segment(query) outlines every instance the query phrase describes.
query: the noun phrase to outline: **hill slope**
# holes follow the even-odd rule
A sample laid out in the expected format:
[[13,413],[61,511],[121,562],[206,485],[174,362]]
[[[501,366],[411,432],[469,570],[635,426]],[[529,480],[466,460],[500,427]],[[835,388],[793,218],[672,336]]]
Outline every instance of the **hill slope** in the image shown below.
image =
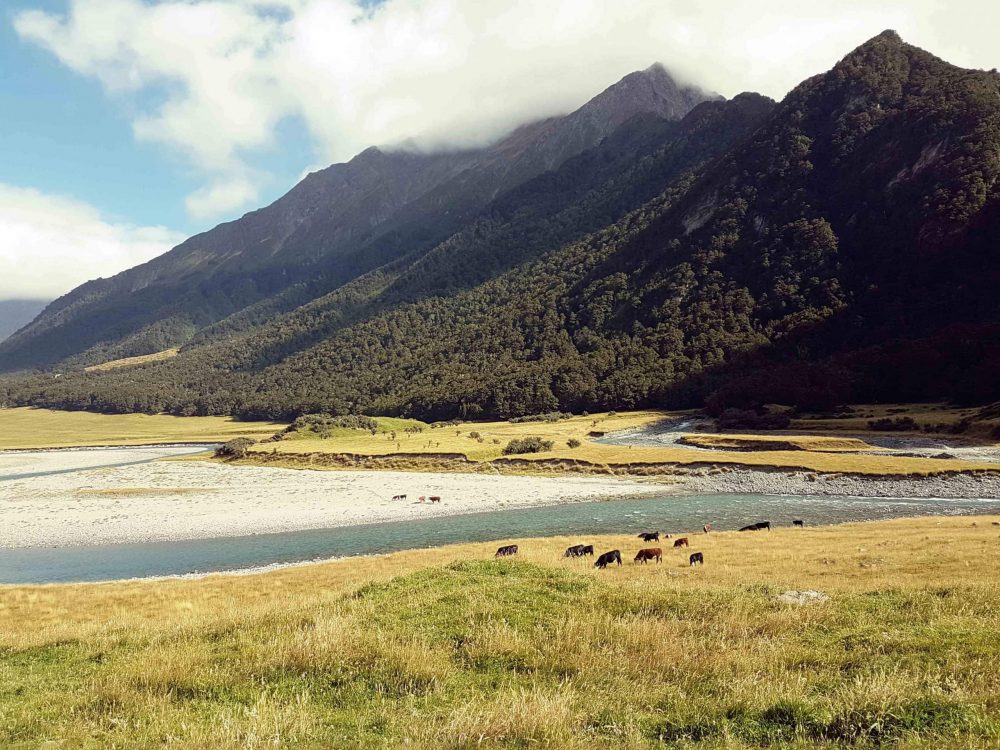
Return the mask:
[[680,123],[666,125],[630,120],[599,146],[493,200],[445,241],[414,256],[399,258],[290,313],[248,326],[245,320],[209,332],[169,363],[101,377],[64,376],[59,382],[38,379],[11,387],[10,401],[82,408],[283,416],[306,411],[358,411],[438,417],[701,403],[708,396],[711,408],[758,408],[769,401],[821,408],[850,400],[929,399],[995,400],[1000,397],[1000,259],[996,239],[1000,225],[1000,75],[957,68],[884,32],[848,55],[830,71],[802,83],[775,108],[753,95],[699,105]]
[[401,256],[427,250],[451,234],[495,196],[593,146],[631,118],[642,113],[677,121],[699,102],[715,96],[677,84],[660,65],[629,75],[573,113],[522,127],[494,146],[479,150],[431,154],[370,148],[349,161],[309,175],[276,203],[194,237],[160,257],[109,279],[91,281],[51,304],[33,324],[0,346],[0,370],[51,365],[75,356],[74,364],[93,364],[103,360],[151,353],[187,342],[199,329],[265,299],[267,315],[289,310]]

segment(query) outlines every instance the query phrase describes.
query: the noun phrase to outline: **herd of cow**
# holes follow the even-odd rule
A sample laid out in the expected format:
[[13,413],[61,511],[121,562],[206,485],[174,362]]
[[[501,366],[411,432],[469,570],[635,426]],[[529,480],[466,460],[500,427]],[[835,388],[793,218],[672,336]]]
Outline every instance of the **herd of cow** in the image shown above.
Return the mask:
[[[633,559],[633,563],[645,563],[654,560],[658,563],[662,562],[663,552],[660,547],[651,547],[639,550]],[[600,554],[594,564],[594,568],[603,569],[615,563],[622,565],[621,552],[616,549]],[[563,556],[571,558],[595,555],[593,545],[578,544],[568,547]],[[494,557],[505,557],[518,554],[518,544],[500,546]],[[739,531],[750,531],[771,530],[771,521],[762,521],[742,527]],[[660,541],[660,532],[644,532],[637,535],[644,542]],[[689,565],[703,565],[705,560],[701,551],[689,554]],[[688,536],[673,539],[673,548],[686,548],[690,546]],[[800,527],[804,526],[803,520],[795,519],[792,526]],[[704,533],[708,534],[712,528],[711,523],[703,526]],[[664,539],[671,539],[671,534],[664,534]]]

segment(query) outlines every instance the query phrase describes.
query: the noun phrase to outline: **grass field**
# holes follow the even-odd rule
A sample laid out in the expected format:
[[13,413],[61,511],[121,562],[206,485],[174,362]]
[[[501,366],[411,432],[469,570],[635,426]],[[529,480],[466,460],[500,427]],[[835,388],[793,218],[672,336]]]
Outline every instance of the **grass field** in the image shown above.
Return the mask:
[[[520,540],[520,559],[493,561],[494,544],[471,544],[287,569],[263,575],[72,586],[0,587],[0,747],[182,748],[651,748],[656,747],[981,749],[1000,747],[1000,529],[985,518],[942,518],[753,533],[691,534],[692,550],[705,552],[704,568],[688,568],[685,554],[667,549],[663,565],[632,566],[635,537]],[[625,566],[597,572],[588,560],[565,560],[561,549],[578,540],[623,550]],[[787,589],[823,591],[830,601],[806,606],[779,603],[775,595]]]
[[172,348],[155,353],[113,360],[84,368],[87,372],[101,371],[105,371],[155,362],[170,359],[176,357],[180,350],[176,348]]
[[872,450],[873,446],[860,439],[821,435],[746,435],[725,433],[727,434],[692,434],[683,436],[683,442],[688,445],[719,450],[797,450],[815,452],[852,452]]
[[[356,454],[370,456],[398,455],[394,468],[406,468],[405,457],[432,454],[460,454],[474,461],[492,461],[501,457],[503,449],[511,439],[538,436],[553,442],[553,450],[515,457],[535,461],[569,460],[589,463],[596,467],[663,464],[692,465],[737,465],[837,473],[854,473],[874,475],[927,475],[945,472],[972,471],[1000,471],[1000,464],[968,461],[885,455],[858,455],[849,451],[869,448],[863,441],[836,436],[777,433],[773,436],[711,435],[696,437],[722,449],[709,452],[682,446],[634,447],[594,443],[592,435],[648,425],[667,417],[665,412],[645,411],[579,416],[555,422],[472,422],[434,429],[413,420],[378,419],[380,426],[376,435],[363,430],[336,429],[325,439],[312,434],[254,446],[251,452],[279,454],[267,458],[270,465],[322,467],[322,462],[312,461],[308,454]],[[745,451],[741,448],[750,440],[790,443],[786,449]],[[405,432],[406,427],[422,427],[422,432]],[[569,439],[579,440],[580,446],[571,449]],[[432,465],[435,471],[446,467],[439,462]]]
[[158,444],[180,442],[222,442],[240,436],[266,437],[283,428],[283,424],[256,422],[239,422],[227,417],[178,417],[166,415],[129,414],[125,415],[106,415],[87,412],[72,412],[27,408],[0,409],[0,449],[42,448],[88,446]]

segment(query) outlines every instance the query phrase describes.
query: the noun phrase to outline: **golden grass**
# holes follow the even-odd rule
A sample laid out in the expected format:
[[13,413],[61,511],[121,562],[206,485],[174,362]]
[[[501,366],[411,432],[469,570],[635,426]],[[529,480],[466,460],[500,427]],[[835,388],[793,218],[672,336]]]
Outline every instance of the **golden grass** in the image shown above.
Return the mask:
[[684,444],[711,449],[754,450],[776,450],[780,445],[782,450],[796,450],[818,452],[852,452],[872,450],[873,446],[860,439],[819,435],[797,435],[784,433],[773,435],[745,435],[744,434],[688,434],[681,437]]
[[140,414],[108,415],[85,412],[69,412],[30,408],[0,409],[0,449],[16,449],[157,444],[184,442],[222,442],[241,436],[261,438],[270,435],[283,428],[283,424],[260,422],[240,422],[228,417],[184,417]]
[[[663,565],[637,566],[628,562],[640,543],[631,535],[591,538],[599,550],[620,547],[627,564],[597,572],[588,560],[565,560],[560,553],[577,538],[521,539],[519,559],[492,562],[496,543],[459,545],[280,570],[263,575],[85,585],[0,587],[0,745],[33,748],[48,740],[66,747],[397,747],[432,748],[517,747],[810,747],[993,748],[1000,744],[1000,638],[1000,530],[982,517],[921,519],[753,533],[690,534],[692,549],[705,552],[704,568],[688,568],[685,553],[668,550]],[[787,589],[823,591],[831,601],[802,607],[777,603],[775,595]]]
[[[899,434],[924,434],[923,427],[952,426],[965,420],[974,418],[980,412],[980,407],[957,407],[942,403],[926,403],[904,404],[852,404],[853,413],[842,417],[819,417],[807,415],[793,419],[792,430],[811,432],[841,432],[846,431],[860,433],[870,432],[868,424],[872,419],[910,417],[920,426],[921,433],[871,433],[884,435]],[[990,439],[991,431],[1000,425],[1000,419],[974,421],[965,435],[948,436],[959,441],[966,438],[981,442],[995,443],[996,439]]]
[[113,360],[84,368],[88,372],[97,372],[133,366],[166,360],[175,357],[179,352],[179,348],[172,348],[155,353]]
[[[537,435],[554,442],[552,451],[511,457],[537,463],[540,470],[561,470],[555,462],[579,462],[600,470],[610,467],[619,474],[631,467],[641,472],[662,464],[683,466],[726,465],[775,469],[888,476],[924,476],[949,472],[1000,471],[1000,464],[995,463],[885,455],[860,455],[847,452],[846,446],[867,447],[864,442],[837,437],[779,434],[761,437],[761,441],[796,441],[793,450],[717,450],[709,452],[679,445],[630,447],[593,442],[592,435],[645,426],[664,419],[688,414],[646,411],[578,416],[556,422],[473,422],[410,433],[397,429],[393,440],[391,421],[379,419],[383,426],[375,436],[363,430],[337,430],[326,440],[313,436],[253,446],[250,454],[278,454],[266,457],[267,464],[286,467],[343,468],[322,462],[323,454],[353,454],[363,456],[393,456],[392,468],[448,470],[448,460],[414,461],[408,466],[405,458],[453,453],[483,463],[501,458],[502,449],[511,439]],[[731,436],[703,436],[708,440],[717,439],[720,445]],[[574,449],[567,445],[570,438],[582,443]],[[530,471],[530,465],[518,465],[516,471]],[[468,471],[468,467],[458,463],[451,468]],[[735,436],[739,441],[758,436]],[[830,446],[842,446],[832,452]]]

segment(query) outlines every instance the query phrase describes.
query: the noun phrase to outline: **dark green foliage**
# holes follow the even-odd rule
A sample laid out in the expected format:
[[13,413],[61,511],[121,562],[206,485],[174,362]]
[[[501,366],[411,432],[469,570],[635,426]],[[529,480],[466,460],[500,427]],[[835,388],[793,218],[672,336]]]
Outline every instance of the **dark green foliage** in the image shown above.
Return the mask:
[[716,428],[723,430],[737,430],[741,429],[766,430],[784,429],[788,427],[791,421],[789,416],[784,413],[772,413],[765,410],[758,411],[727,408],[715,420]]
[[503,449],[503,455],[514,455],[545,452],[552,450],[554,445],[553,441],[534,436],[511,440]]
[[244,437],[240,437],[229,441],[215,449],[215,456],[223,458],[234,458],[238,459],[243,458],[247,455],[248,449],[258,441]]
[[894,432],[913,431],[919,431],[920,427],[911,417],[904,417],[888,418],[889,417],[875,420],[869,420],[868,425],[869,429],[876,431]]
[[581,443],[578,439],[574,438],[570,438],[567,442],[567,446],[572,449],[579,447]]

